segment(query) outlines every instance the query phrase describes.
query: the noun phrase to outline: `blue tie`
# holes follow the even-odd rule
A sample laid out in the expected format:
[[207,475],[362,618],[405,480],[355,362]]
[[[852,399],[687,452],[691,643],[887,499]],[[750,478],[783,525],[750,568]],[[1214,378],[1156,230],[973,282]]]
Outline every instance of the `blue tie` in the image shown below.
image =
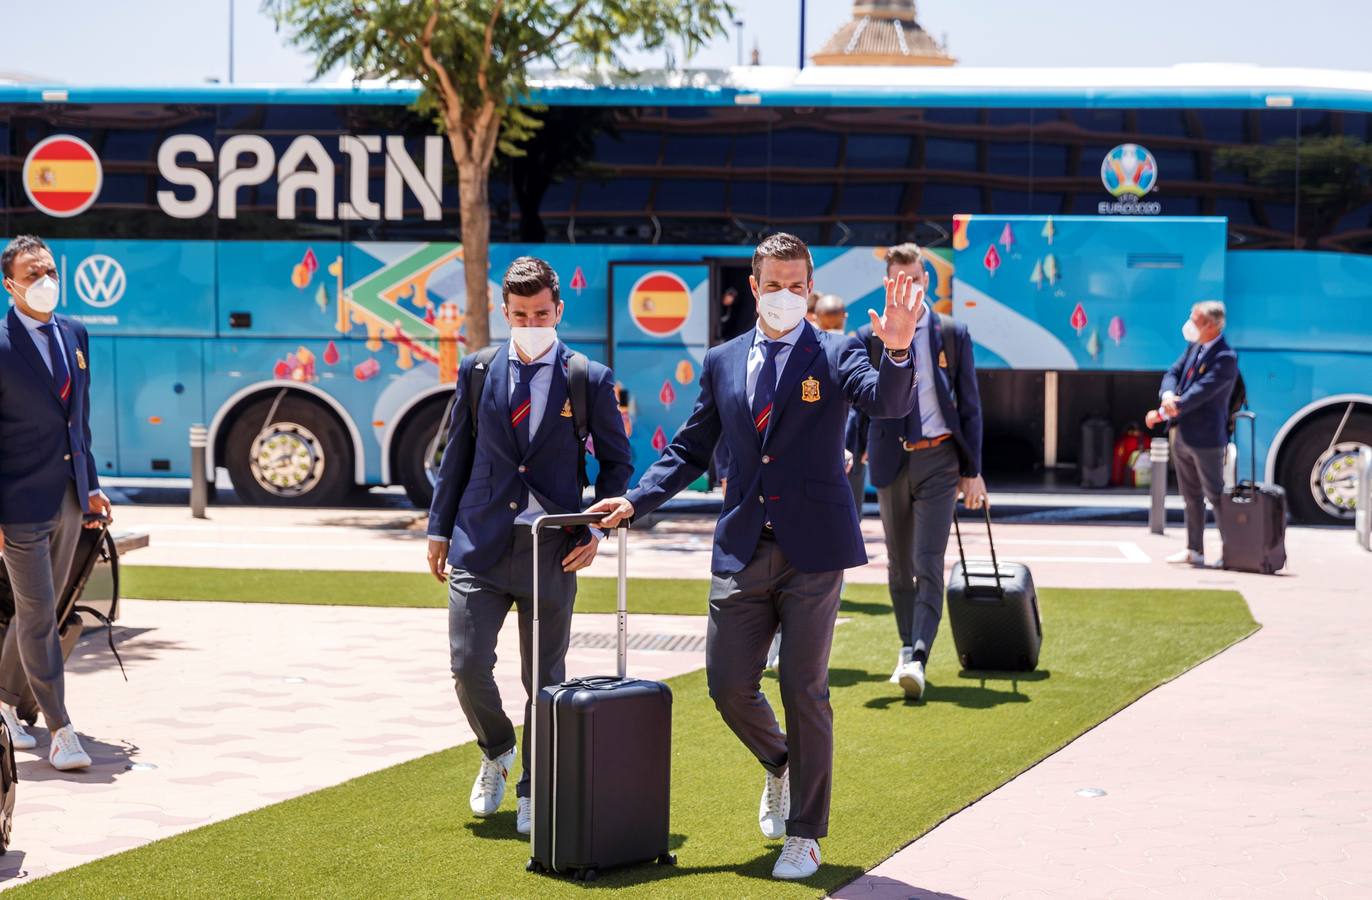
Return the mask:
[[530,444],[531,385],[536,369],[544,363],[524,363],[518,360],[512,360],[517,377],[510,400],[510,409],[511,423],[514,429],[519,450],[524,453]]
[[64,407],[69,405],[71,395],[72,381],[69,369],[55,332],[55,325],[51,322],[40,326],[39,330],[44,333],[48,346],[52,377]]
[[[917,381],[911,411],[907,418],[907,422],[913,422],[913,428],[907,426],[905,440],[910,443],[916,443],[924,439],[922,428],[922,416],[919,399],[920,385]],[[913,352],[909,358],[911,366],[914,366]]]
[[1187,363],[1184,367],[1182,379],[1178,387],[1178,394],[1182,393],[1194,381],[1195,369],[1199,362],[1201,344],[1197,344],[1188,350],[1188,359]]
[[763,341],[762,346],[764,353],[764,361],[755,388],[751,410],[756,430],[760,438],[765,438],[770,424],[777,379],[776,356],[785,344],[781,341]]

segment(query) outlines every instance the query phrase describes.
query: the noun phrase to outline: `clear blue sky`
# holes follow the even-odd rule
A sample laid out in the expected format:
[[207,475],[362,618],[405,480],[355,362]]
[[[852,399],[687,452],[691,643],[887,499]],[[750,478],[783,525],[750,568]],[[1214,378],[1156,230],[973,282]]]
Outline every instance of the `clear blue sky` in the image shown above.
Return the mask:
[[[921,22],[935,35],[947,34],[952,51],[964,65],[1052,66],[1167,65],[1184,62],[1247,62],[1270,66],[1310,66],[1365,70],[1372,66],[1366,38],[1372,31],[1372,3],[1355,0],[1245,0],[1148,0],[1134,5],[1085,0],[918,0]],[[53,0],[23,2],[4,2],[3,31],[8,36],[0,60],[0,73],[19,72],[71,83],[110,84],[195,83],[211,77],[227,80],[229,5],[236,8],[236,80],[240,82],[300,82],[312,77],[311,61],[288,45],[253,0]],[[743,25],[745,52],[758,40],[764,64],[796,65],[799,0],[740,0],[736,5]],[[808,0],[807,49],[815,50],[851,13],[846,0]],[[737,47],[732,26],[728,35],[691,61],[694,66],[728,65],[734,61]],[[660,66],[662,54],[632,57],[635,65]]]

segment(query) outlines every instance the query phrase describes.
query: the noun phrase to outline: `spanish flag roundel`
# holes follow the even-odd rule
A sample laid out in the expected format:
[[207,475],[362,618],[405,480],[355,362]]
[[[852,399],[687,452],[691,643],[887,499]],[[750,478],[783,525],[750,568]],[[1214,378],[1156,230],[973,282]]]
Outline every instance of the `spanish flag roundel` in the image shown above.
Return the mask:
[[635,283],[630,293],[629,302],[630,315],[639,328],[650,335],[657,337],[664,337],[674,334],[682,328],[690,312],[690,292],[684,281],[672,272],[659,270],[646,274]]
[[99,157],[86,141],[70,135],[53,135],[42,140],[30,151],[25,161],[22,174],[23,184],[29,200],[37,208],[50,216],[66,218],[80,214],[94,203],[102,187],[103,173]]

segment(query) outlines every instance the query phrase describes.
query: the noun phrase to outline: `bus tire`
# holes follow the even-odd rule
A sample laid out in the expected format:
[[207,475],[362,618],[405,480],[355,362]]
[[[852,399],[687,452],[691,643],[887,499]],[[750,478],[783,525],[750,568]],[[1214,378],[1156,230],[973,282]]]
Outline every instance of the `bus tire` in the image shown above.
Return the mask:
[[298,395],[286,394],[271,414],[276,395],[269,395],[247,405],[234,418],[226,439],[224,463],[240,502],[251,505],[325,506],[342,502],[353,485],[353,452],[344,427],[336,416],[319,404]]
[[430,463],[435,438],[449,397],[445,394],[425,402],[408,417],[396,439],[394,462],[395,479],[403,486],[410,501],[418,509],[427,510],[432,502],[434,490],[433,472]]
[[1372,446],[1372,413],[1360,408],[1353,410],[1335,446],[1329,447],[1346,407],[1339,406],[1337,414],[1322,415],[1305,424],[1291,437],[1282,454],[1278,481],[1285,489],[1291,514],[1295,521],[1311,524],[1352,525],[1357,480],[1356,463],[1360,448]]

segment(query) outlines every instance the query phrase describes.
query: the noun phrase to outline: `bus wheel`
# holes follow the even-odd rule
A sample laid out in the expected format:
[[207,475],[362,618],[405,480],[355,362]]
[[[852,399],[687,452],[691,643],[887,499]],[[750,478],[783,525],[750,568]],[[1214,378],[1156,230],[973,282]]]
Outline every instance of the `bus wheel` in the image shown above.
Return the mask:
[[436,476],[433,465],[440,422],[445,409],[446,398],[440,398],[435,402],[427,403],[410,416],[396,440],[394,457],[396,478],[403,486],[410,501],[419,509],[426,510],[431,506]]
[[276,396],[266,397],[247,406],[236,417],[227,436],[224,462],[239,500],[252,505],[329,505],[341,502],[352,485],[352,450],[342,424],[321,406],[298,396],[287,395],[272,409]]
[[1284,453],[1280,482],[1285,487],[1292,516],[1298,521],[1316,524],[1351,524],[1354,517],[1358,484],[1358,457],[1362,448],[1372,446],[1372,415],[1359,409],[1353,412],[1334,446],[1330,445],[1342,416],[1341,408],[1337,416],[1325,416],[1299,430]]

